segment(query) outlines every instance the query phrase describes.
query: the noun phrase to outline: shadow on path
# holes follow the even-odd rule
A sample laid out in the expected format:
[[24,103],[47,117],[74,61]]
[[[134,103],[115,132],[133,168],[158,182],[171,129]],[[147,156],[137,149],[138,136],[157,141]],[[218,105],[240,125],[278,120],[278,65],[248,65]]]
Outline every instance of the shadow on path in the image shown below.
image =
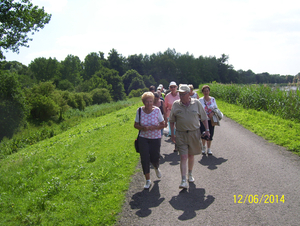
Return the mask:
[[229,159],[219,158],[214,157],[216,156],[210,155],[211,156],[202,155],[202,159],[198,162],[201,164],[205,166],[208,166],[208,169],[213,170],[218,168],[217,165],[220,165],[228,160]]
[[144,190],[133,195],[132,198],[133,201],[130,202],[131,209],[139,209],[136,213],[137,216],[141,217],[145,217],[149,216],[152,212],[150,208],[158,207],[165,199],[166,198],[159,198],[161,197],[158,184],[160,180],[152,182],[155,184],[151,186],[154,186],[148,190]]
[[189,189],[183,189],[177,196],[173,196],[171,200],[169,202],[174,209],[184,211],[183,214],[178,217],[179,220],[188,220],[194,218],[196,215],[196,211],[198,210],[205,209],[214,202],[215,198],[213,196],[209,195],[205,196],[205,189],[201,188],[196,188],[195,184],[194,183],[190,183],[189,185]]
[[178,165],[180,162],[180,157],[178,153],[179,152],[173,152],[169,154],[162,154],[165,156],[160,159],[160,164],[162,164],[166,162],[169,162],[170,165]]

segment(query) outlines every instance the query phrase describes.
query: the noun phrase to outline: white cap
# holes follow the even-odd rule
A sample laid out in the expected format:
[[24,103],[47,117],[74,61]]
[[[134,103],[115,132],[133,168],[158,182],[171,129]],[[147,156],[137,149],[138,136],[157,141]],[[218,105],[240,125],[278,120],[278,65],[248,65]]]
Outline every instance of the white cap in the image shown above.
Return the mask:
[[169,87],[172,86],[177,86],[176,82],[172,81],[171,81],[169,85]]
[[188,85],[186,84],[181,84],[178,91],[176,92],[190,92],[190,89]]

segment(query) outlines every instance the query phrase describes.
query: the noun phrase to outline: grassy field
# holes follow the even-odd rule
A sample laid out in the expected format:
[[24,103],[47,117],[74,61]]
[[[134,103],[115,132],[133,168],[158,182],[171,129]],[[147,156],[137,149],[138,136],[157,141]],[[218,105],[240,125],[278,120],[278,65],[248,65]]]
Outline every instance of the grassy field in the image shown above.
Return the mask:
[[111,225],[115,223],[116,216],[121,210],[125,193],[128,188],[131,176],[135,171],[139,156],[135,153],[133,142],[137,134],[137,130],[133,128],[135,113],[140,103],[97,118],[88,119],[58,135],[25,148],[14,154],[10,155],[1,161],[0,172],[0,213],[1,225]]
[[[19,149],[17,153],[8,155],[0,161],[0,225],[114,225],[124,202],[125,194],[129,186],[131,175],[136,172],[136,166],[139,160],[139,156],[134,149],[133,142],[138,132],[133,127],[136,110],[142,103],[140,102],[119,110],[96,117],[89,117],[75,116],[83,118],[65,131],[54,136]],[[300,149],[299,140],[300,124],[292,121],[285,120],[265,112],[245,109],[239,106],[227,103],[217,99],[218,106],[225,115],[241,124],[248,129],[270,141],[286,147],[298,154]],[[82,112],[72,114],[83,114]],[[96,110],[93,114],[97,114]]]

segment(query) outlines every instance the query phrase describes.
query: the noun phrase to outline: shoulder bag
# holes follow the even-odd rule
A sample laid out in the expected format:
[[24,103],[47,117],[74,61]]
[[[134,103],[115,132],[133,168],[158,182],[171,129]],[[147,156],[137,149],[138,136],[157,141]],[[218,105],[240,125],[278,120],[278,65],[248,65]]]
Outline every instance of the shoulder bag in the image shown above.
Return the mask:
[[[135,147],[137,153],[139,153],[138,139],[139,139],[140,131],[140,129],[137,137],[138,138],[136,138],[134,143]],[[139,113],[139,123],[140,125],[141,111],[141,107],[138,109]]]

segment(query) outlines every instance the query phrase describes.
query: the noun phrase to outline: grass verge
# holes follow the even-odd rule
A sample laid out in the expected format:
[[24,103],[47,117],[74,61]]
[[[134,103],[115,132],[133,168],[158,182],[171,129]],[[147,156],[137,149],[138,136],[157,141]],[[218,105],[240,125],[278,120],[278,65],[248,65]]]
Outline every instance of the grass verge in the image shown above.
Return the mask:
[[285,147],[289,150],[296,154],[300,155],[300,123],[295,122],[291,120],[287,120],[263,111],[258,111],[251,109],[244,109],[243,107],[232,104],[229,104],[224,101],[218,100],[217,101],[218,106],[223,113],[228,117],[237,122],[249,130],[269,141],[278,145]]
[[133,142],[137,134],[133,126],[136,110],[140,103],[97,118],[89,118],[66,131],[56,136],[20,150],[19,152],[9,156],[1,161],[0,172],[0,217],[2,225],[114,225],[117,215],[121,210],[125,194],[128,189],[131,175],[135,172],[139,157],[135,152]]

